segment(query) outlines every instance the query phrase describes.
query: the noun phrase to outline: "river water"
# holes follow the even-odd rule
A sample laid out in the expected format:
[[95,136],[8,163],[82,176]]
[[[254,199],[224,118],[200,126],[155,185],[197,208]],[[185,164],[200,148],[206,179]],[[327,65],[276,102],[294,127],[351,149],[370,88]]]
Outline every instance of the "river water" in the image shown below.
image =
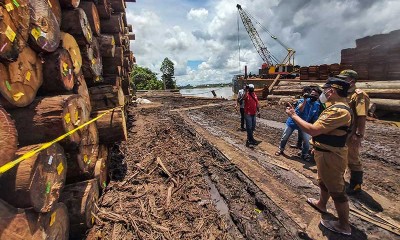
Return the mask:
[[217,96],[217,98],[221,98],[232,99],[233,97],[232,87],[214,87],[212,88],[206,88],[186,89],[181,89],[180,92],[182,95],[187,96],[206,97],[213,97],[213,95],[210,91],[214,90]]

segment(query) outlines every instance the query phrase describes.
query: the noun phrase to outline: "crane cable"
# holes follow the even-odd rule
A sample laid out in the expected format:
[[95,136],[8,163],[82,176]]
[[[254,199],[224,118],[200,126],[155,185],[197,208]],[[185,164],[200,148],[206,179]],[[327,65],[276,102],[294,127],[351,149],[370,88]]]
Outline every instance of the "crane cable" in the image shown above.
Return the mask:
[[237,34],[238,50],[238,58],[239,68],[239,72],[238,72],[240,76],[241,71],[240,58],[240,38],[239,34],[240,32],[239,25],[240,27],[239,20],[239,13],[237,16]]

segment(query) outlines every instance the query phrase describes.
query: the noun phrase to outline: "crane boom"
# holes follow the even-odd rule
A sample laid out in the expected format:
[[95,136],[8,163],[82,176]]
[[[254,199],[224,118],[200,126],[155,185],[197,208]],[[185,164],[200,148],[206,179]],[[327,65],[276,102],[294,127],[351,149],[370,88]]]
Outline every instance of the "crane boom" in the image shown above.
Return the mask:
[[237,4],[237,7],[242,21],[247,31],[252,42],[258,53],[262,59],[268,66],[268,67],[278,63],[276,59],[273,57],[264,44],[253,24],[249,16],[246,11],[242,9],[241,5]]

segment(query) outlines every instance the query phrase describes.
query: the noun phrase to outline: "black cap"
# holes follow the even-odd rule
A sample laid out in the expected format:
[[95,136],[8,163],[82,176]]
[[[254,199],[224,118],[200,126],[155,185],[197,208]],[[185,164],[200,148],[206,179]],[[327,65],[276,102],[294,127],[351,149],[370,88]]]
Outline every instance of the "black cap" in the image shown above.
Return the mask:
[[350,86],[350,84],[346,81],[338,78],[332,77],[331,76],[323,86],[322,88],[335,88],[337,91],[339,96],[346,97],[347,95],[348,90]]

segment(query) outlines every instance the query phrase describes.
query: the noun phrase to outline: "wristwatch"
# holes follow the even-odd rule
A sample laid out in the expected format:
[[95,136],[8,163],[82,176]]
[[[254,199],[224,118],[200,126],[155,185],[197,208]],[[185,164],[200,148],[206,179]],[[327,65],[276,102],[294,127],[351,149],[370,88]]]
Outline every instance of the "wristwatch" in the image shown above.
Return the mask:
[[361,134],[356,132],[355,135],[358,137],[362,138],[364,136]]

